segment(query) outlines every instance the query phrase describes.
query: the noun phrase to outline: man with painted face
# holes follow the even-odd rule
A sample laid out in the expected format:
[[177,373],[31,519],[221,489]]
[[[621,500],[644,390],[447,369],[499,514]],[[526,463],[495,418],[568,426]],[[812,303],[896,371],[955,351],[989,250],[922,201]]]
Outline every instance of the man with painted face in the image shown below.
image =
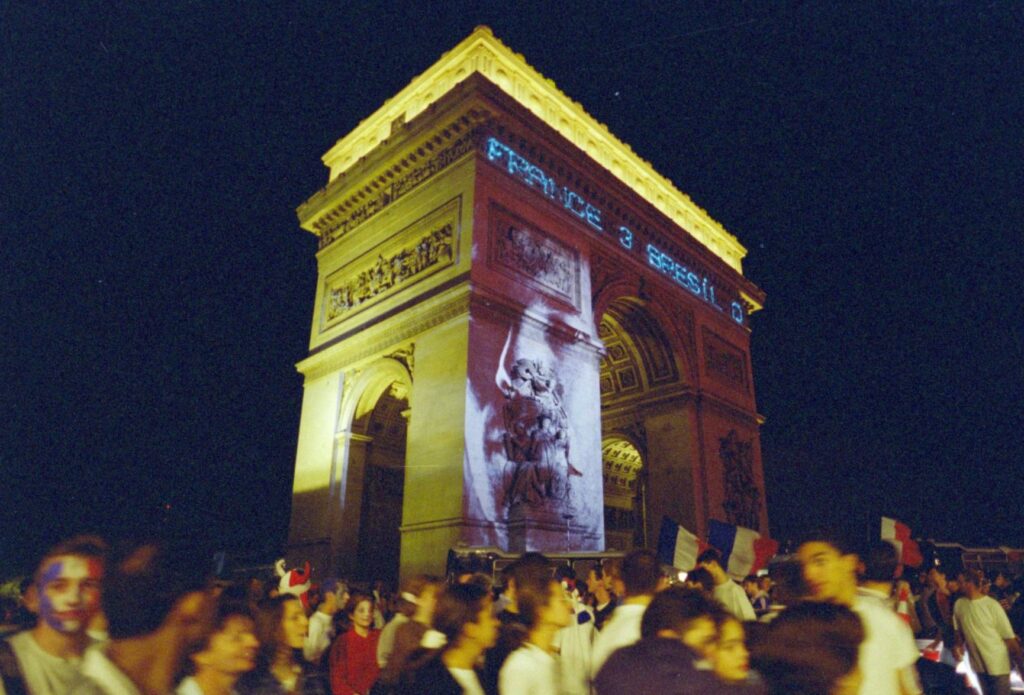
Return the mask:
[[102,607],[108,622],[109,642],[90,646],[85,652],[78,678],[62,695],[168,695],[189,651],[205,640],[212,630],[213,596],[208,579],[206,554],[188,541],[125,543],[114,549],[110,556],[104,580]]
[[105,545],[100,538],[81,536],[62,543],[52,549],[41,559],[26,597],[26,604],[38,617],[35,627],[16,634],[0,644],[0,678],[2,685],[0,692],[9,695],[64,695],[78,674],[82,654],[91,641],[86,632],[90,621],[100,610],[100,584],[103,572]]

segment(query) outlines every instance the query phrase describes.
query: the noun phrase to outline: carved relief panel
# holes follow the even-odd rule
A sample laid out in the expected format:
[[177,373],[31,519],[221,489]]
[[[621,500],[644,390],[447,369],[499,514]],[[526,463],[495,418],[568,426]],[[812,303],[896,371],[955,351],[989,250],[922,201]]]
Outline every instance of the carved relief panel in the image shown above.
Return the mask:
[[517,281],[531,286],[575,308],[579,308],[580,292],[580,258],[578,252],[497,205],[492,205],[490,212],[491,248],[490,265],[513,277]]
[[325,279],[320,327],[322,331],[350,318],[389,297],[456,263],[457,259],[460,199],[456,198],[391,236],[363,255],[347,264]]

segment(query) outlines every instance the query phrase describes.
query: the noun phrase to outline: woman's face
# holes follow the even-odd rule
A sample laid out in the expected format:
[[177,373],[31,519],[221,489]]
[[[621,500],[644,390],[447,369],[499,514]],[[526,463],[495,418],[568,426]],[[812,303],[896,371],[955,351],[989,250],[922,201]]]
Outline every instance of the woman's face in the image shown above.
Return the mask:
[[298,649],[303,647],[308,628],[308,621],[301,602],[297,600],[290,600],[283,603],[282,625],[283,643],[292,649]]
[[239,676],[253,669],[257,650],[259,643],[255,634],[255,625],[251,619],[243,615],[233,615],[225,620],[220,630],[211,634],[205,648],[193,656],[197,672],[210,671],[222,674]]
[[369,629],[373,624],[373,609],[372,602],[368,599],[359,601],[352,611],[350,618],[355,626],[365,629]]
[[741,622],[734,620],[727,620],[721,627],[716,645],[713,651],[713,662],[715,674],[721,679],[727,682],[739,682],[746,679],[749,671],[749,654],[745,645],[743,628]]

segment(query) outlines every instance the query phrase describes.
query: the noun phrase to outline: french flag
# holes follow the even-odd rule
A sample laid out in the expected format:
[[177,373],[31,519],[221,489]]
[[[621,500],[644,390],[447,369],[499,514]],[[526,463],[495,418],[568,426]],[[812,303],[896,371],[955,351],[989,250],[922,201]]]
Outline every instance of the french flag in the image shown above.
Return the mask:
[[900,554],[902,564],[913,567],[919,566],[924,561],[918,545],[911,537],[911,530],[908,526],[893,518],[881,517],[881,538],[894,544]]
[[667,517],[663,517],[658,539],[657,554],[660,562],[684,571],[691,571],[695,566],[698,555],[709,547],[692,533]]
[[735,579],[741,579],[767,566],[768,561],[776,554],[779,545],[777,541],[764,537],[757,531],[747,528],[728,524],[713,519],[709,521],[708,536],[708,544],[721,552],[723,568]]

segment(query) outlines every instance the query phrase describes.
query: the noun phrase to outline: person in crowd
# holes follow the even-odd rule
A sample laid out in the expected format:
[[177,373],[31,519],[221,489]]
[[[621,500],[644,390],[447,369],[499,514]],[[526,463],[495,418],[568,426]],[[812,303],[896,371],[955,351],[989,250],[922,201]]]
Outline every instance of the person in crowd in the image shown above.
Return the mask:
[[620,569],[624,598],[605,625],[595,638],[592,653],[591,676],[595,676],[611,653],[617,649],[637,642],[641,636],[641,621],[645,610],[656,594],[665,584],[656,554],[652,550],[643,549],[631,552],[623,559]]
[[547,588],[553,572],[548,561],[541,553],[527,552],[515,561],[509,569],[507,577],[505,595],[507,600],[505,607],[497,616],[501,626],[496,644],[486,653],[483,675],[485,691],[496,692],[498,688],[498,677],[505,660],[526,641],[529,627],[519,607],[519,593],[525,589],[543,591]]
[[385,668],[393,651],[396,635],[401,626],[411,621],[417,610],[420,599],[425,589],[430,587],[423,597],[424,601],[433,601],[435,597],[434,580],[426,575],[418,575],[405,581],[401,587],[399,595],[396,600],[396,610],[391,620],[385,625],[378,640],[377,653],[377,660],[381,670]]
[[755,621],[756,617],[753,607],[747,595],[739,585],[729,577],[722,565],[722,555],[716,548],[709,548],[700,554],[697,559],[697,566],[706,570],[710,573],[714,582],[713,595],[727,610],[739,619],[745,621]]
[[396,691],[400,695],[494,695],[494,691],[486,690],[477,667],[485,651],[496,643],[500,624],[495,616],[490,592],[478,582],[468,582],[450,586],[439,594],[433,618],[433,626],[444,638],[444,645],[436,650],[423,650],[428,658],[418,660],[419,665],[400,681]]
[[338,579],[329,578],[320,585],[321,599],[316,609],[310,617],[307,636],[303,648],[303,653],[306,660],[312,663],[319,663],[323,655],[333,641],[335,634],[333,622],[336,614],[346,603],[349,595],[345,583]]
[[337,636],[331,646],[328,657],[331,691],[335,695],[366,695],[379,676],[380,670],[376,657],[380,631],[374,628],[374,597],[369,594],[357,592],[352,594],[344,611],[350,624],[349,629]]
[[595,563],[589,570],[587,576],[587,584],[589,591],[593,598],[593,609],[596,629],[600,630],[611,615],[615,607],[615,597],[611,590],[610,577],[607,577],[602,564]]
[[686,577],[682,582],[684,586],[697,589],[705,592],[709,595],[712,595],[715,587],[714,579],[710,572],[706,569],[701,567],[698,567],[687,573]]
[[916,695],[921,692],[915,667],[918,651],[908,626],[890,609],[869,598],[858,595],[856,573],[860,560],[857,548],[841,534],[827,531],[810,533],[801,544],[797,552],[807,587],[813,600],[834,603],[848,607],[855,611],[864,625],[865,638],[859,653],[858,666],[863,678],[860,692],[864,695]]
[[[395,631],[392,649],[380,672],[379,681],[382,685],[391,686],[398,684],[402,674],[416,665],[410,659],[417,653],[433,619],[438,595],[443,585],[439,579],[421,574],[406,583],[402,592],[402,600],[415,608],[409,620],[401,624]],[[382,652],[378,644],[378,656]]]
[[594,635],[594,615],[592,609],[582,601],[574,570],[565,564],[556,568],[555,577],[562,588],[571,610],[571,616],[568,624],[556,632],[553,643],[559,657],[558,661],[560,682],[560,692],[564,695],[589,695],[590,691],[591,658]]
[[373,628],[378,631],[382,630],[390,618],[389,594],[383,581],[378,579],[373,582],[372,594],[373,598],[373,607],[372,611],[373,619]]
[[646,608],[641,621],[641,639],[612,653],[600,669],[594,681],[596,695],[619,695],[623,693],[638,695],[711,695],[730,691],[706,668],[697,667],[710,656],[717,638],[714,615],[722,613],[721,607],[704,592],[690,587],[674,586],[657,593]]
[[253,613],[246,603],[226,598],[222,595],[218,602],[214,617],[212,631],[205,641],[194,646],[191,651],[185,669],[187,675],[178,686],[175,695],[233,695],[239,678],[255,668],[257,651],[259,646]]
[[895,610],[893,595],[894,583],[898,572],[901,568],[899,555],[895,546],[887,540],[878,539],[865,544],[859,555],[858,574],[859,580],[857,590],[858,596],[869,599],[890,610]]
[[1005,612],[996,600],[983,593],[984,575],[978,570],[966,570],[963,576],[963,588],[966,595],[954,604],[953,618],[957,639],[957,656],[959,660],[962,648],[966,644],[971,666],[978,676],[984,695],[1010,695],[1009,675],[1012,665],[1024,674],[1024,655]]
[[742,686],[750,683],[750,669],[749,654],[743,622],[723,610],[716,615],[716,638],[713,646],[707,653],[713,672],[722,682],[737,686]]
[[744,579],[743,588],[754,610],[754,614],[758,618],[768,611],[769,601],[768,591],[762,588],[762,578],[755,575],[749,575]]
[[101,539],[89,536],[79,536],[62,543],[49,550],[40,561],[25,594],[25,605],[37,617],[33,628],[13,634],[5,640],[0,640],[0,683],[8,694],[26,692],[30,695],[63,695],[78,676],[79,662],[90,641],[87,631],[91,621],[100,611],[100,591],[106,548]]
[[804,586],[802,568],[797,558],[793,555],[778,556],[769,563],[768,573],[771,588],[770,601],[767,612],[758,618],[760,623],[769,623],[787,606],[799,601],[807,592]]
[[856,695],[863,692],[859,667],[859,650],[864,638],[864,627],[857,615],[844,605],[825,602],[803,602],[794,605],[781,612],[768,626],[766,636],[756,644],[751,657],[752,664],[766,684],[768,695]]
[[65,695],[162,695],[171,691],[176,677],[183,664],[183,658],[192,645],[203,641],[208,634],[213,605],[213,596],[207,576],[200,568],[207,565],[205,554],[189,543],[124,543],[116,547],[111,555],[103,581],[100,603],[108,621],[109,642],[90,646],[84,654],[78,679],[61,693]]
[[500,669],[498,695],[559,695],[561,681],[555,656],[553,643],[556,632],[570,623],[572,615],[569,601],[561,584],[552,578],[542,588],[531,583],[517,587],[516,600],[520,615],[528,631],[526,641],[520,647],[510,654]]
[[280,594],[259,602],[256,611],[256,633],[259,644],[255,669],[241,677],[237,685],[238,695],[326,695],[327,691],[325,680],[320,672],[302,658],[302,649],[305,643],[309,623],[302,603],[294,594]]

